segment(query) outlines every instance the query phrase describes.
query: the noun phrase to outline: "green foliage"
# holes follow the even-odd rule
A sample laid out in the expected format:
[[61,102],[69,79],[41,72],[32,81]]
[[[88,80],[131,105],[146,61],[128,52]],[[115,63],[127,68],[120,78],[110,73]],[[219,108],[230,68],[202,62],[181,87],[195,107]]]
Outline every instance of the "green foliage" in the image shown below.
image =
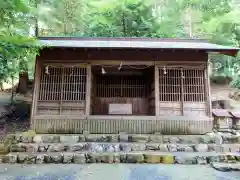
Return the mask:
[[1,1],[0,4],[0,82],[8,80],[12,76],[17,76],[20,71],[28,71],[27,67],[29,62],[34,60],[33,56],[38,52],[39,47],[35,45],[37,41],[29,36],[29,30],[31,26],[32,18],[33,14],[32,13],[32,7],[30,7],[27,1],[21,0],[9,0],[7,1]]
[[[4,80],[10,75],[16,74],[21,71],[27,71],[29,66],[32,66],[38,48],[24,48],[36,43],[35,39],[28,36],[33,29],[38,29],[40,36],[73,36],[96,37],[151,37],[174,38],[200,38],[209,39],[211,42],[240,47],[240,6],[237,0],[9,0],[0,2],[0,80]],[[219,64],[222,66],[213,72],[216,75],[226,77],[234,77],[237,71],[234,67],[240,64],[240,57],[234,58],[223,56],[212,55],[210,58],[213,64]]]
[[231,86],[235,88],[240,89],[240,76],[238,75],[234,76],[234,77],[231,83]]

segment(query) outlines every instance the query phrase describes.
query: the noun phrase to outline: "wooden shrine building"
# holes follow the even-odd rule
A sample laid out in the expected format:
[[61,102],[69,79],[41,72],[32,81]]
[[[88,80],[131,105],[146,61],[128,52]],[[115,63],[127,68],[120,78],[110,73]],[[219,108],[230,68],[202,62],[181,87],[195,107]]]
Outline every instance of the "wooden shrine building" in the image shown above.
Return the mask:
[[143,38],[81,38],[59,37],[40,38],[40,44],[46,45],[41,51],[36,61],[35,78],[31,118],[32,128],[39,133],[81,133],[86,130],[92,133],[116,133],[120,132],[135,133],[148,133],[161,132],[167,134],[200,134],[211,131],[213,127],[213,122],[211,112],[210,87],[208,71],[208,54],[212,52],[235,56],[239,49],[209,43],[202,40],[151,39]]

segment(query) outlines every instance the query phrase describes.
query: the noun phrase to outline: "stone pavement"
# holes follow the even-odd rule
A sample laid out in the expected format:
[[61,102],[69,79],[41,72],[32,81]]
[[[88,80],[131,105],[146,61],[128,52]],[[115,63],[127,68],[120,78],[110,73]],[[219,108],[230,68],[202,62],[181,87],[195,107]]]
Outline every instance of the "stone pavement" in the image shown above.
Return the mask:
[[156,165],[134,164],[95,164],[75,165],[77,164],[61,165],[48,164],[42,165],[18,165],[0,164],[0,179],[3,180],[113,180],[111,179],[118,180],[239,180],[240,172],[219,172],[208,166],[186,165],[164,165],[160,164]]

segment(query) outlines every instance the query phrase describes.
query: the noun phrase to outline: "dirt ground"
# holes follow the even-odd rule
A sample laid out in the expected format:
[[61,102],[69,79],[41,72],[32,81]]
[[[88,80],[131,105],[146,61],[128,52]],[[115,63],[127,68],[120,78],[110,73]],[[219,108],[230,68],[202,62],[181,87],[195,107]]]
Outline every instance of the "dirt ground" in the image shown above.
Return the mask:
[[237,109],[240,108],[240,101],[237,101],[229,98],[229,94],[233,91],[235,90],[228,85],[220,85],[212,84],[211,87],[211,99],[214,100],[229,100],[231,105],[232,106]]

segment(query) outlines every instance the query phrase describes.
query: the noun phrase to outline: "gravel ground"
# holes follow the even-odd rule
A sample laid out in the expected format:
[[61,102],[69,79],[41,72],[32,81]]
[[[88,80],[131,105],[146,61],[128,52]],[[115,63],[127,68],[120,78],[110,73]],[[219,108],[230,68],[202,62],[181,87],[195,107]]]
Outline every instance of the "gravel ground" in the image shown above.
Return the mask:
[[76,165],[72,164],[66,165],[29,165],[25,166],[17,165],[6,165],[2,164],[0,167],[0,179],[3,180],[113,180],[111,179],[118,180],[240,180],[240,172],[220,172],[215,170],[209,166],[200,166],[194,165],[190,166],[180,165],[150,165],[138,164],[140,165],[132,164],[96,164]]

